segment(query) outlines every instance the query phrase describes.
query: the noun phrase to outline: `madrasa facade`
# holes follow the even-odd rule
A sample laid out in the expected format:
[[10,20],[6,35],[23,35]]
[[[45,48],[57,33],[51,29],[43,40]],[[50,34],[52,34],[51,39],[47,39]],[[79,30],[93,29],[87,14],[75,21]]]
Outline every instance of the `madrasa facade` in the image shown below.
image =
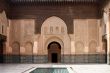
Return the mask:
[[110,64],[110,42],[109,44],[110,38],[110,1],[108,0],[51,0],[0,0],[0,58],[1,58],[0,62],[3,63],[70,63],[74,64],[81,63],[85,64],[86,63],[105,63]]

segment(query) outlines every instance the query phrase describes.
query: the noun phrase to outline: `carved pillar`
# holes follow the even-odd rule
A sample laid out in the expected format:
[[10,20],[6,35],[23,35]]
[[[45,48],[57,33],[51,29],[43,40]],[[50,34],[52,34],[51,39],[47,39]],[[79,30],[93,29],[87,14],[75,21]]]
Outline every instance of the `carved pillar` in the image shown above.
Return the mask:
[[108,40],[109,38],[108,43],[108,49],[107,47],[108,51],[108,64],[110,64],[110,12],[108,12],[108,24],[107,22],[108,26],[108,30],[109,28],[108,35]]
[[108,11],[106,11],[106,23],[105,21],[106,25],[106,29],[107,39],[107,64],[110,64],[110,22],[109,24],[110,20],[110,18],[109,20],[110,15]]

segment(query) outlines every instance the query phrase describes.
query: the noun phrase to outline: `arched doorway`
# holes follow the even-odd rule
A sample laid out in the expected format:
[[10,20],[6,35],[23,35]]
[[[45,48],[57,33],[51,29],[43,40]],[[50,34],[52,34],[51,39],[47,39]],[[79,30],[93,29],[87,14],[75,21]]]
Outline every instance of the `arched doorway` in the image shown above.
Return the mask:
[[61,45],[57,42],[53,41],[55,42],[51,42],[48,46],[48,61],[51,63],[57,63],[61,62]]
[[103,50],[105,50],[105,63],[107,63],[107,39],[103,39],[102,42],[103,40]]
[[20,63],[20,43],[16,41],[16,43],[15,41],[12,45],[12,55],[13,53],[12,58],[12,63]]

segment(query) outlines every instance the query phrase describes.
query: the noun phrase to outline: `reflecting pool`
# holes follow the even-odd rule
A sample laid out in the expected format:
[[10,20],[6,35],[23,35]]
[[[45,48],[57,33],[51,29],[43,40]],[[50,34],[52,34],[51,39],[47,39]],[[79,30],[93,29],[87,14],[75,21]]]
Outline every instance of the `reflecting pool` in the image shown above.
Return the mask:
[[31,72],[29,73],[69,73],[67,69],[68,68],[37,68]]

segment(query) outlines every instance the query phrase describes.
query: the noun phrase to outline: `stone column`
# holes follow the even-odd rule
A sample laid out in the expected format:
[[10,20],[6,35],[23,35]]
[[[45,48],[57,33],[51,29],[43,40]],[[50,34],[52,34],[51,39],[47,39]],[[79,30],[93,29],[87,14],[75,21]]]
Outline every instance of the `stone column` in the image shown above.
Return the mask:
[[108,12],[108,24],[107,22],[108,26],[108,30],[109,28],[108,34],[109,32],[108,36],[109,42],[108,40],[109,47],[107,48],[108,50],[108,64],[110,64],[110,12]]
[[106,22],[106,26],[107,38],[107,64],[110,64],[110,22],[109,24],[110,21],[109,16],[110,18],[109,13],[110,12],[106,11],[107,17],[105,24]]

